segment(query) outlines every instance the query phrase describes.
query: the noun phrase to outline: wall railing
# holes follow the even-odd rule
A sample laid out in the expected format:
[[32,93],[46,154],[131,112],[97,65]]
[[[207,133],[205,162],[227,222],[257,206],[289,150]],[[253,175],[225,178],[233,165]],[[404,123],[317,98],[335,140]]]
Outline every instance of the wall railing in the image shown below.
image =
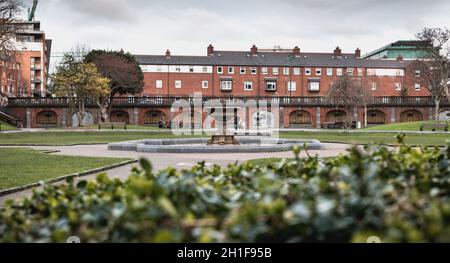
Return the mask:
[[[325,97],[202,97],[202,105],[208,101],[215,102],[219,102],[223,105],[234,103],[234,105],[237,105],[254,101],[260,103],[265,100],[268,104],[277,103],[283,107],[291,107],[333,106],[326,102]],[[194,106],[195,97],[171,96],[173,97],[114,97],[112,100],[113,107],[169,107],[175,102],[185,101]],[[387,107],[398,106],[434,106],[435,104],[432,97],[408,97],[386,96],[384,97],[372,97],[369,102],[368,106],[383,106]],[[63,97],[46,97],[40,98],[24,97],[8,98],[8,107],[64,107],[68,106],[68,99]],[[86,106],[97,106],[94,100],[87,99]],[[441,106],[448,106],[450,105],[447,99],[442,99]]]

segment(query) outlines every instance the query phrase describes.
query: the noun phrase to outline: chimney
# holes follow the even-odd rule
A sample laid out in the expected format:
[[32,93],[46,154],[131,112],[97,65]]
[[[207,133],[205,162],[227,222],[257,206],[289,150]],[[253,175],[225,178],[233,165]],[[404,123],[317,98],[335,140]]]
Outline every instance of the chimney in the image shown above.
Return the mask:
[[253,55],[257,55],[258,49],[256,46],[257,45],[253,45],[251,49],[251,54]]
[[170,58],[171,57],[171,53],[169,49],[167,49],[166,54],[166,58]]
[[300,54],[300,48],[297,46],[295,46],[293,50],[293,54],[297,56],[301,55]]
[[403,61],[403,57],[400,53],[397,58],[397,61],[402,62]]
[[214,47],[211,43],[207,48],[207,55],[209,56],[213,55],[214,51]]
[[340,48],[339,49],[339,45],[334,51],[334,55],[338,57],[342,56],[342,52]]
[[355,56],[358,58],[362,57],[361,56],[361,51],[358,47],[355,51]]

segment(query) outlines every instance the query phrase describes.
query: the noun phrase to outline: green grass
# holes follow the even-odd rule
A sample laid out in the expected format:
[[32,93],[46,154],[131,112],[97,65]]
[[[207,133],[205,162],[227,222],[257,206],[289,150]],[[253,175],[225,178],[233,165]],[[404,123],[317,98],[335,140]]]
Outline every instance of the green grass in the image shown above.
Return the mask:
[[96,168],[107,166],[129,160],[124,158],[96,158],[90,157],[64,156],[47,154],[32,150],[23,148],[0,148],[0,189],[6,189],[50,179],[65,175],[84,171]]
[[1,127],[0,131],[6,131],[17,130],[17,128],[7,123],[1,122],[0,123],[1,123]]
[[[385,144],[392,145],[397,143],[396,136],[399,133],[366,133],[362,132],[356,133],[328,132],[282,132],[279,137],[287,138],[316,139],[323,142],[333,142],[353,144]],[[405,143],[411,145],[436,146],[442,146],[446,145],[446,141],[450,139],[450,134],[408,134],[405,139]]]
[[98,143],[106,143],[124,141],[144,139],[181,138],[170,133],[153,133],[144,131],[140,132],[115,131],[107,132],[83,132],[67,131],[61,132],[51,131],[49,132],[30,132],[10,134],[0,134],[0,144],[7,145],[30,144],[53,145],[87,144]]
[[368,130],[391,131],[420,131],[420,126],[424,124],[432,124],[436,122],[434,121],[420,121],[418,122],[413,122],[397,123],[381,125],[372,126],[364,129],[364,130]]

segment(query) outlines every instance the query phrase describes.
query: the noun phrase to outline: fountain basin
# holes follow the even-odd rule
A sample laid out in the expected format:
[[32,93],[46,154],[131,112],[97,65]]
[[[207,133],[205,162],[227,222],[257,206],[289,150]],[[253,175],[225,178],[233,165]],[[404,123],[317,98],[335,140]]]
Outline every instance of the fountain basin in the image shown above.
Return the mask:
[[207,145],[208,138],[191,138],[169,139],[149,139],[112,143],[108,144],[108,150],[134,151],[137,152],[162,153],[219,153],[272,152],[291,151],[293,146],[297,145],[301,147],[305,146],[311,150],[317,150],[324,149],[323,145],[320,141],[311,139],[282,139],[274,138],[252,137],[238,137],[240,144],[238,145]]

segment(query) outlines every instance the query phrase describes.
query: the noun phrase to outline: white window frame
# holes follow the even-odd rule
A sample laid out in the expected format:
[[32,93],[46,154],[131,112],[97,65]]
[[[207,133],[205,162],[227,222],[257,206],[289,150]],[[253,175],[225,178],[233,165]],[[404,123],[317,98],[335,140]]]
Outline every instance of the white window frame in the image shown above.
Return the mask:
[[[253,89],[253,83],[250,81],[245,81],[243,82],[244,90],[245,91],[252,91]],[[249,87],[251,88],[248,88]]]
[[278,67],[273,67],[272,70],[272,74],[274,75],[278,75],[279,71]]
[[230,67],[232,66],[228,67],[228,74],[234,74],[234,67]]
[[[319,92],[320,90],[320,81],[309,81],[308,84],[308,90],[314,92]],[[317,89],[315,88],[313,88],[313,84],[312,86],[313,82],[315,87],[317,83]]]
[[343,74],[343,69],[341,68],[337,68],[336,71],[336,75],[338,76],[342,76]]
[[155,83],[155,87],[158,89],[162,89],[163,87],[163,80],[156,80]]
[[415,83],[414,88],[415,91],[420,91],[421,90],[421,86],[420,83]]
[[311,75],[312,71],[311,72],[311,68],[305,68],[305,75],[309,75],[307,76]]
[[232,90],[232,82],[234,81],[228,80],[221,80],[221,90],[229,91]]
[[358,76],[364,76],[364,69],[362,68],[357,68],[358,74]]
[[333,76],[333,68],[327,68],[327,76]]
[[415,70],[415,77],[418,78],[419,78],[421,74],[420,70]]
[[347,73],[349,76],[353,76],[354,72],[354,68],[347,68]]
[[288,81],[287,84],[288,82],[288,86],[287,90],[290,91],[296,91],[296,82],[294,81]]
[[283,70],[283,75],[286,75],[284,76],[289,75],[290,71],[289,67],[284,67]]
[[402,88],[401,83],[398,83],[398,82],[393,85],[395,85],[395,89],[396,91],[400,91]]
[[266,67],[262,67],[261,69],[261,73],[265,75],[269,74],[268,73],[268,68]]
[[321,76],[322,74],[322,68],[316,68],[315,72],[316,74],[316,76]]
[[293,74],[296,75],[300,75],[300,68],[294,68],[294,70]]
[[181,89],[182,87],[182,81],[180,80],[175,80],[175,88],[177,89]]
[[203,80],[205,81],[202,81],[202,89],[208,89],[209,87],[209,82],[207,80]]
[[[277,89],[277,82],[275,81],[267,81],[265,84],[265,90],[268,91],[276,91]],[[272,84],[274,88],[268,89],[269,85],[272,86]]]
[[222,66],[218,66],[217,69],[217,74],[223,74],[223,67]]
[[257,68],[256,67],[252,67],[251,70],[251,74],[253,75],[257,74]]
[[242,75],[246,74],[246,67],[240,67],[240,74]]

